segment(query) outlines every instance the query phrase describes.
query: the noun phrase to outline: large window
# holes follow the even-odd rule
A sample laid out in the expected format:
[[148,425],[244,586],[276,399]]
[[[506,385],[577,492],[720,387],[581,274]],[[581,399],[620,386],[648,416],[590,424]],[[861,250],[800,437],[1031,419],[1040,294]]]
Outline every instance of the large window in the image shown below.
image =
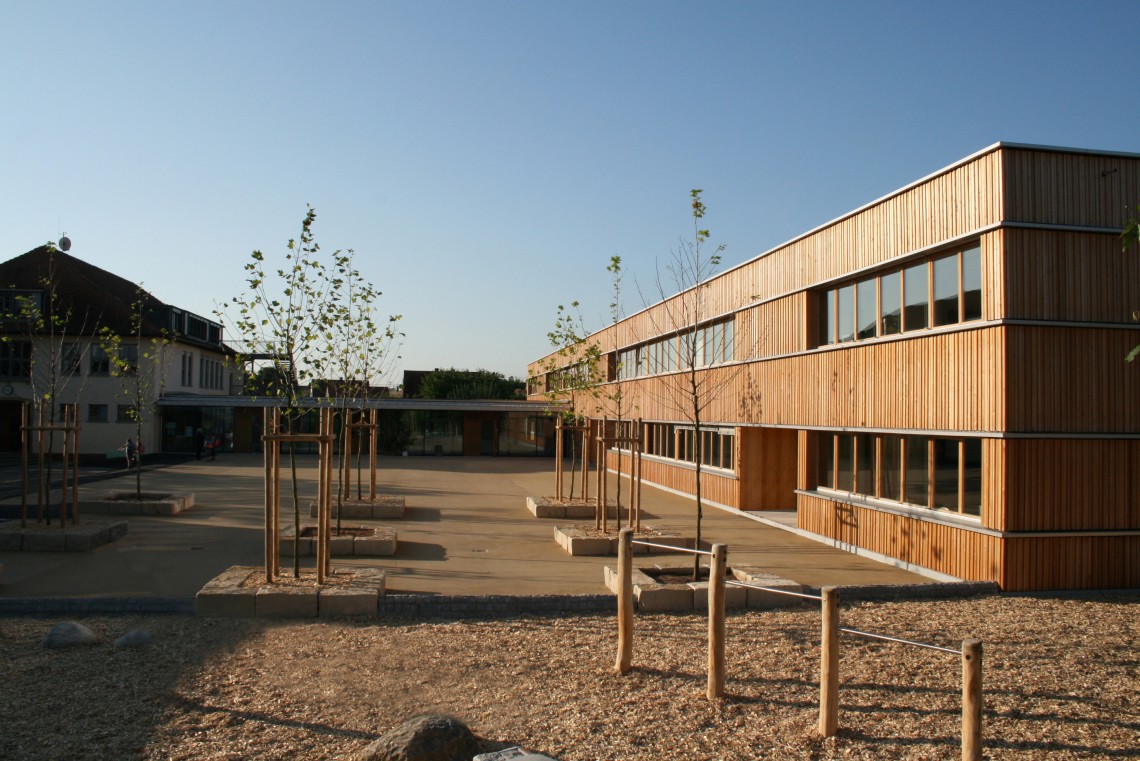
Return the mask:
[[734,320],[729,318],[700,326],[692,329],[627,348],[619,351],[616,372],[610,379],[627,379],[687,369],[691,366],[699,368],[731,362],[735,360],[734,335]]
[[28,341],[13,340],[0,342],[0,378],[16,380],[26,380],[30,378],[32,344]]
[[702,466],[729,470],[734,470],[734,456],[735,430],[730,428],[702,427],[700,437],[697,436],[695,427],[681,424],[665,423],[644,423],[642,434],[642,454],[696,464],[699,453]]
[[979,517],[981,513],[982,485],[982,447],[980,439],[820,432],[818,436],[818,483],[820,487],[946,512]]
[[980,245],[970,247],[837,287],[820,294],[820,346],[867,339],[982,319],[981,255]]
[[108,354],[102,346],[93,344],[89,352],[90,358],[90,374],[95,375],[107,375],[110,371],[110,362]]

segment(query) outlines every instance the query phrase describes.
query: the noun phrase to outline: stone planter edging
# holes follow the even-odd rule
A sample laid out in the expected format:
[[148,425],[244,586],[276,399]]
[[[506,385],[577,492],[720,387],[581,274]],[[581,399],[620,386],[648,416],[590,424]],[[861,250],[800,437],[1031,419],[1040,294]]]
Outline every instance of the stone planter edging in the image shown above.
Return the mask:
[[[666,574],[680,574],[691,573],[692,565],[670,566],[655,565],[644,569],[635,567],[632,572],[634,598],[637,609],[644,612],[707,610],[708,581],[661,584],[644,571],[649,570]],[[764,590],[727,585],[725,591],[725,605],[727,609],[766,609],[801,604],[803,599]],[[802,585],[748,565],[734,565],[729,569],[733,577],[738,581],[790,592],[803,593],[804,589]],[[605,584],[612,593],[618,594],[617,566],[606,565],[604,569]]]
[[[333,557],[361,556],[368,557],[385,557],[395,555],[398,547],[397,532],[393,529],[386,527],[354,527],[348,528],[369,528],[374,531],[372,536],[331,536],[331,550]],[[280,555],[292,557],[294,545],[292,524],[282,527],[280,542]],[[303,557],[315,556],[316,550],[316,538],[302,536],[299,543],[299,555]]]
[[[375,500],[358,500],[354,499],[343,501],[340,508],[340,517],[354,520],[369,519],[379,520],[400,519],[404,517],[406,509],[406,498],[402,496],[378,496]],[[317,517],[317,503],[313,501],[310,505],[310,517]],[[336,504],[332,506],[334,519],[337,512]]]
[[[573,556],[617,556],[618,538],[616,533],[611,536],[595,536],[592,529],[575,526],[556,526],[554,530],[554,540],[568,553]],[[643,528],[652,533],[635,534],[634,538],[674,547],[692,549],[695,545],[695,540],[691,537],[683,537],[672,531],[655,531],[649,526],[643,524]],[[671,550],[641,546],[634,544],[633,549],[635,555],[669,554]]]
[[116,491],[106,493],[102,499],[79,501],[78,506],[80,516],[87,515],[175,515],[190,509],[195,505],[195,493],[168,494],[159,499],[147,499],[139,500],[133,499],[134,491]]
[[347,586],[299,587],[263,583],[259,586],[244,586],[251,575],[265,573],[263,568],[234,565],[207,583],[196,595],[195,606],[197,615],[208,617],[241,618],[268,617],[303,618],[353,616],[376,617],[378,613],[378,601],[385,593],[385,574],[383,570],[363,568],[352,569],[353,577]]
[[19,519],[0,522],[0,551],[49,552],[90,552],[99,547],[117,540],[127,535],[129,526],[126,521],[111,521],[85,520],[81,517],[79,524],[61,528],[56,525],[47,526],[30,522],[26,528],[21,528]]

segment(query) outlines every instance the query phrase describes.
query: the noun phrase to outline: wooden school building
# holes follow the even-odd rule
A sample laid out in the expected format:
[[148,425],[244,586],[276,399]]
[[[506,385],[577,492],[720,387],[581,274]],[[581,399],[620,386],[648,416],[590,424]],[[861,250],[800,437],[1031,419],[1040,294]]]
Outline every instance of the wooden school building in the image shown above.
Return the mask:
[[[1140,155],[999,143],[709,279],[701,288],[682,291],[588,337],[603,353],[586,414],[612,418],[614,390],[621,388],[622,418],[640,420],[644,483],[694,494],[694,425],[685,405],[686,349],[696,342],[695,363],[704,386],[702,498],[743,511],[795,510],[797,529],[829,543],[961,579],[996,581],[1005,591],[1140,587],[1140,362],[1126,363],[1125,356],[1140,340],[1140,247],[1122,251],[1120,233],[1140,201]],[[555,391],[569,361],[554,353],[529,365],[531,398]],[[612,448],[607,455],[611,469],[630,454]]]

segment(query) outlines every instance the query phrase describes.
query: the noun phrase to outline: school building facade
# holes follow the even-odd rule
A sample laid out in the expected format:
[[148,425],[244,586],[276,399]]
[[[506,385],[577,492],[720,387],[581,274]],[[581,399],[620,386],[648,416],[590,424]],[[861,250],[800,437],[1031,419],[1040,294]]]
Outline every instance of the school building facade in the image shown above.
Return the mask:
[[[709,502],[746,511],[795,510],[798,530],[838,546],[961,579],[995,581],[1005,590],[1140,588],[1140,365],[1124,361],[1140,334],[1132,313],[1140,308],[1140,250],[1122,250],[1120,231],[1140,202],[1140,155],[998,143],[646,309],[589,336],[604,352],[593,397],[600,418],[614,418],[613,391],[620,387],[624,419],[639,419],[644,482],[689,495],[694,493],[694,426],[685,406],[685,349],[696,338],[698,375],[704,385],[702,495]],[[558,396],[559,378],[575,363],[553,353],[529,364],[531,398]],[[628,474],[630,453],[611,448],[606,465]],[[700,306],[699,318],[689,323],[671,319],[689,299]]]

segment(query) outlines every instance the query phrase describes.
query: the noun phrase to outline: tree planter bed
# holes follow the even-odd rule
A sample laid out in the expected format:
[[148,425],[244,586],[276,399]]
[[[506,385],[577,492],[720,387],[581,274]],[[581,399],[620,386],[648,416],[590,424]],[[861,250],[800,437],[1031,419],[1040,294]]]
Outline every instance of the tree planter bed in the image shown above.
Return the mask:
[[294,580],[290,574],[283,575],[275,584],[265,584],[264,568],[234,566],[208,582],[196,595],[196,611],[199,616],[234,618],[272,617],[303,618],[352,616],[377,617],[378,599],[385,594],[385,575],[383,570],[359,568],[336,571],[323,585],[317,586],[313,571],[304,571],[300,580]]
[[[395,555],[398,543],[396,530],[385,527],[344,526],[340,534],[332,527],[331,552],[334,557],[358,556],[373,557],[383,557]],[[316,542],[316,527],[310,526],[301,528],[299,556],[315,556]],[[293,556],[293,525],[284,525],[281,530],[280,551],[281,556]]]
[[[592,501],[574,500],[559,500],[553,497],[546,496],[542,497],[527,497],[527,509],[537,518],[576,519],[594,519],[596,515],[596,503]],[[608,512],[607,517],[617,518],[616,503],[610,502],[607,507]]]
[[87,520],[63,528],[30,522],[26,528],[21,528],[19,519],[0,523],[0,551],[49,552],[88,552],[128,535],[128,525],[126,521]]
[[108,492],[102,499],[79,502],[79,515],[176,515],[193,507],[195,500],[193,493],[175,494],[142,492],[142,499],[137,499],[135,491]]
[[[701,567],[705,580],[696,582],[678,580],[692,577],[692,564],[663,566],[659,565],[633,569],[632,574],[634,600],[638,611],[650,612],[706,610],[708,601],[707,567]],[[731,609],[764,609],[802,604],[803,599],[774,592],[728,585],[725,589],[725,607]],[[790,592],[803,593],[803,585],[779,577],[752,566],[741,565],[728,568],[728,579]],[[606,566],[604,570],[605,584],[610,591],[617,595],[619,581],[616,566]]]
[[[360,500],[352,499],[342,501],[340,508],[340,517],[355,520],[368,519],[401,519],[405,516],[406,504],[405,496],[379,496],[375,500],[365,499]],[[310,506],[310,517],[317,517],[317,506],[315,502]],[[334,501],[333,508],[334,520],[337,513],[337,507]]]
[[[592,527],[580,526],[559,526],[554,528],[554,540],[568,553],[573,556],[617,556],[618,536],[615,532],[604,533]],[[693,537],[683,537],[673,532],[661,531],[643,525],[643,530],[635,534],[633,538],[679,548],[691,548],[695,545]],[[633,545],[634,553],[640,555],[670,553],[669,549],[653,548],[638,545]]]

